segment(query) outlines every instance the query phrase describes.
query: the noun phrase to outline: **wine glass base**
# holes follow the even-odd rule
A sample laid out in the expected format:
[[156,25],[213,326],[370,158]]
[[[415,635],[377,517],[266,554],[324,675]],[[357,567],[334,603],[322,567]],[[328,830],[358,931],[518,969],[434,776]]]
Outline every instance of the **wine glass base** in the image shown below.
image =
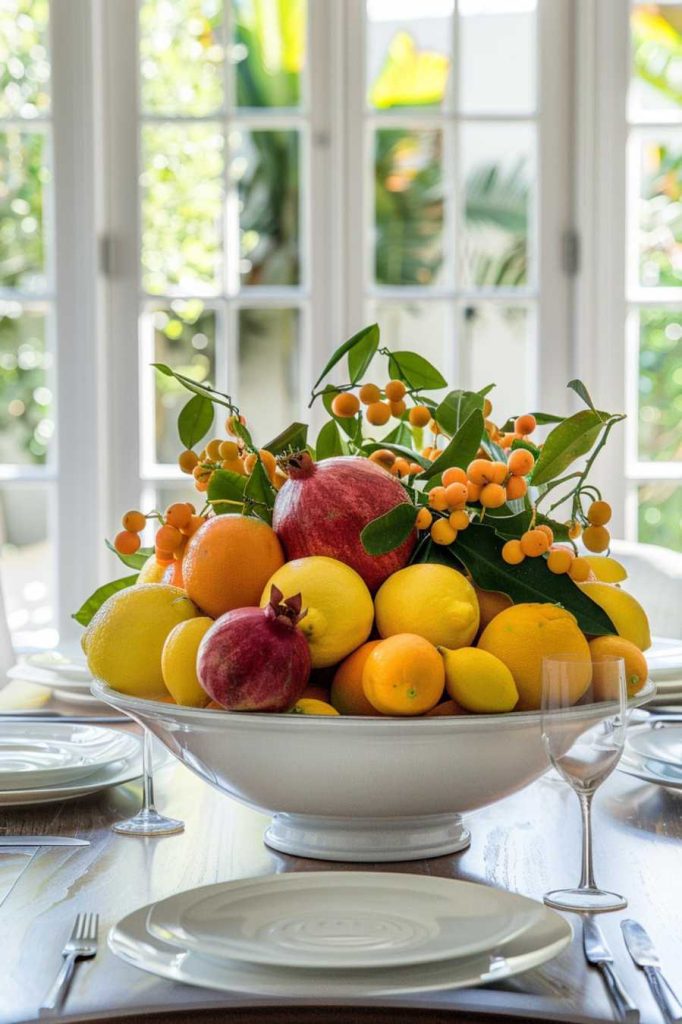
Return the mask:
[[575,889],[555,890],[544,895],[544,903],[555,909],[570,911],[595,913],[618,910],[627,907],[627,899],[619,894],[594,888],[573,888]]
[[112,830],[118,834],[142,836],[158,836],[176,834],[184,831],[185,825],[183,821],[166,817],[160,814],[155,809],[142,809],[133,817],[112,825]]

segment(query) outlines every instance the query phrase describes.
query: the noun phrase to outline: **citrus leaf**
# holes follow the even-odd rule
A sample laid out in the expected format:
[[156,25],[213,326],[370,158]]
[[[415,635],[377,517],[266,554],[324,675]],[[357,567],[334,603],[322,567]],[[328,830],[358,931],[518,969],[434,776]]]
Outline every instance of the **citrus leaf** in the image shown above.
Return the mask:
[[388,512],[369,523],[362,531],[360,537],[363,547],[368,554],[376,556],[385,554],[399,547],[412,533],[418,510],[412,503],[405,502],[396,506]]
[[156,369],[164,375],[175,378],[179,383],[189,391],[195,394],[206,398],[212,402],[222,405],[230,409],[234,408],[233,407],[227,397],[219,392],[215,392],[207,386],[198,383],[182,374],[180,374],[165,364],[157,363],[153,363],[150,365]]
[[567,384],[567,388],[572,389],[583,401],[590,409],[596,412],[597,411],[587,388],[581,380],[577,379],[573,379]]
[[370,364],[378,348],[379,342],[379,329],[368,333],[348,351],[348,370],[351,383],[355,384],[360,380]]
[[328,458],[347,454],[347,447],[341,438],[336,421],[333,418],[322,427],[318,436],[315,448],[316,456],[316,460],[320,461]]
[[273,455],[277,455],[289,449],[296,451],[305,447],[307,440],[308,425],[303,423],[294,422],[264,446],[265,450],[270,451]]
[[208,432],[213,422],[214,416],[213,404],[209,399],[200,395],[195,395],[185,404],[178,417],[178,433],[181,441],[186,449],[192,449]]
[[147,560],[154,552],[154,548],[139,548],[134,554],[123,554],[117,551],[107,538],[105,542],[107,548],[125,565],[129,568],[141,570]]
[[566,419],[552,430],[545,441],[539,458],[535,465],[530,479],[534,485],[547,483],[558,477],[577,459],[591,450],[604,426],[603,414],[592,410],[583,410]]
[[391,378],[401,379],[409,388],[417,390],[424,389],[436,389],[448,386],[447,382],[436,368],[427,360],[417,353],[409,351],[401,351],[397,353],[393,351],[389,356],[389,371]]
[[514,603],[551,603],[560,605],[576,617],[579,628],[585,633],[592,635],[616,634],[616,630],[609,618],[601,608],[583,594],[566,574],[559,575],[550,572],[544,558],[527,558],[519,565],[509,565],[502,560],[501,551],[505,540],[496,535],[494,527],[472,524],[469,528],[459,533],[452,547],[456,556],[466,566],[477,585],[483,589],[499,591],[508,595]]
[[218,514],[241,512],[244,500],[244,494],[247,478],[241,474],[227,470],[217,469],[212,474],[206,495],[208,502],[212,504],[214,511]]
[[446,433],[452,437],[472,413],[477,410],[482,412],[484,404],[484,394],[457,389],[448,393],[436,409],[434,418]]
[[484,428],[484,423],[482,414],[478,409],[471,414],[457,431],[439,457],[427,467],[418,479],[427,480],[449,468],[455,466],[462,468],[466,468],[475,456],[481,442],[481,438]]
[[247,481],[244,490],[244,496],[254,502],[253,513],[270,525],[272,521],[272,511],[276,494],[261,460],[258,458]]
[[328,361],[319,377],[314,385],[314,390],[328,374],[331,370],[349,351],[369,337],[374,338],[375,336],[377,347],[379,342],[379,328],[377,323],[365,327],[358,332],[336,349]]
[[410,448],[412,441],[412,434],[410,428],[406,423],[401,421],[391,432],[384,437],[384,448],[387,444],[398,444]]
[[136,583],[139,573],[110,582],[100,587],[88,598],[77,612],[72,614],[72,618],[84,626],[88,625],[98,610],[110,596]]
[[521,439],[515,439],[511,445],[511,450],[524,449],[530,452],[537,461],[541,453],[541,449],[527,438],[523,438]]

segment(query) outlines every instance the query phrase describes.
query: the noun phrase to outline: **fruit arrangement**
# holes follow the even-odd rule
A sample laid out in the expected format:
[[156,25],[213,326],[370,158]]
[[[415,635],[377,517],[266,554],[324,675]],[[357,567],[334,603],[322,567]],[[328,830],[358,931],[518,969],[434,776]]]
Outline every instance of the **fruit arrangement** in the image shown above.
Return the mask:
[[[247,420],[230,396],[157,363],[156,370],[174,378],[192,394],[179,416],[180,469],[190,477],[200,498],[147,513],[128,511],[110,549],[135,573],[98,588],[74,617],[87,628],[82,642],[92,673],[114,689],[133,695],[231,711],[340,715],[444,716],[533,710],[540,706],[542,657],[557,654],[624,656],[630,695],[645,686],[649,629],[645,611],[621,586],[626,571],[608,555],[611,508],[588,478],[595,460],[622,415],[601,412],[580,380],[568,384],[586,407],[568,418],[541,412],[515,414],[499,426],[493,420],[492,385],[479,391],[449,390],[439,371],[418,353],[381,348],[378,325],[370,325],[336,349],[314,387],[310,402],[321,401],[329,417],[313,442],[304,423],[293,423],[261,448],[251,436]],[[208,440],[217,411],[223,411],[226,436]],[[383,358],[389,379],[381,386],[367,376]],[[142,547],[141,532],[156,523],[154,547]],[[345,359],[348,379],[335,385],[329,378]],[[591,680],[589,669],[575,688],[575,702],[581,699]]]

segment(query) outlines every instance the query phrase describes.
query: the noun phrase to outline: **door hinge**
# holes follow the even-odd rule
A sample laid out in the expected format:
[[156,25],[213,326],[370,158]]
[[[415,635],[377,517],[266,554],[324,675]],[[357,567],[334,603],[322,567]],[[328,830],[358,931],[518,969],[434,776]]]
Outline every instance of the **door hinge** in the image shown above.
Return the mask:
[[580,269],[580,237],[577,231],[571,228],[564,231],[562,237],[562,254],[561,259],[563,272],[568,276],[576,276]]

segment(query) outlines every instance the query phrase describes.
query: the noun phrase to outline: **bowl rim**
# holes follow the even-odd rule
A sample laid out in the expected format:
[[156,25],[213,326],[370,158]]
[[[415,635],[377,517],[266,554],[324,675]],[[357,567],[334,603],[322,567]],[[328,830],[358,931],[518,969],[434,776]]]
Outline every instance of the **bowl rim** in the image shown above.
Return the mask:
[[[372,726],[382,730],[393,729],[400,725],[414,730],[415,723],[426,724],[428,729],[471,729],[475,721],[477,727],[497,728],[503,723],[514,726],[525,726],[541,722],[541,710],[488,714],[484,713],[446,716],[366,716],[298,715],[287,712],[232,712],[225,709],[192,707],[132,696],[114,690],[96,677],[91,686],[91,692],[95,697],[125,711],[130,709],[131,717],[154,714],[158,717],[174,718],[180,712],[184,720],[209,721],[217,722],[223,716],[226,721],[248,727],[261,727],[268,722],[275,724],[287,723],[284,728],[307,728],[306,719],[313,719],[333,729],[348,728],[352,725],[366,730]],[[641,691],[626,701],[629,709],[639,707],[656,695],[656,683],[649,677]],[[592,705],[578,705],[564,711],[567,717],[580,719],[589,716]]]

